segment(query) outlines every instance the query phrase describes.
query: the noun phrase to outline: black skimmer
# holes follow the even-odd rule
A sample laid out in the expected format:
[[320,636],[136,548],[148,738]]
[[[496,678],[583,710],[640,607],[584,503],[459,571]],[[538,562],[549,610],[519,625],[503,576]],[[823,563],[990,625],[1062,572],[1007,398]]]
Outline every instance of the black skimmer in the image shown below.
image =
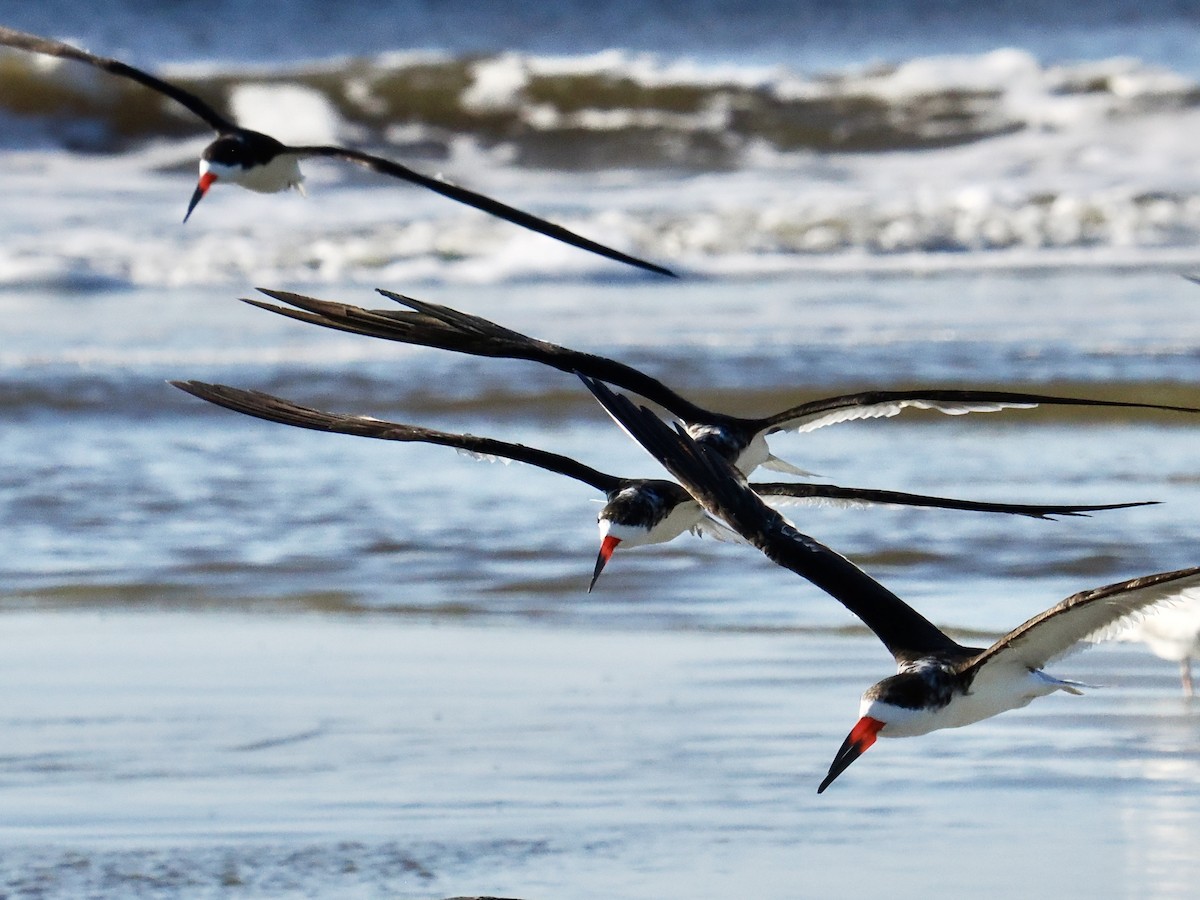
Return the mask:
[[1184,695],[1190,698],[1196,694],[1191,669],[1191,660],[1200,658],[1200,595],[1157,611],[1134,623],[1118,635],[1118,640],[1144,643],[1155,655],[1163,659],[1179,663],[1181,683]]
[[777,432],[808,432],[831,424],[853,420],[895,416],[906,408],[933,410],[952,415],[1051,405],[1133,408],[1200,413],[1200,409],[1144,403],[1073,398],[1004,391],[951,390],[874,391],[837,396],[804,403],[765,417],[743,417],[714,412],[688,401],[660,381],[632,367],[605,357],[570,349],[523,335],[483,318],[380,289],[381,294],[413,310],[369,310],[284,291],[258,289],[268,296],[299,309],[288,309],[245,297],[245,302],[290,317],[339,330],[479,356],[535,361],[565,372],[578,372],[638,394],[662,407],[684,422],[688,431],[700,443],[717,449],[746,475],[759,466],[798,475],[811,474],[771,454],[765,438]]
[[675,276],[671,270],[607,247],[550,222],[480,194],[434,177],[426,176],[396,162],[354,149],[331,145],[289,146],[266,134],[241,127],[190,92],[115,59],[98,56],[59,41],[0,27],[0,45],[85,63],[115,75],[128,78],[179,103],[216,131],[218,137],[202,151],[199,181],[189,203],[184,222],[214,183],[233,183],[256,192],[275,193],[302,186],[303,177],[298,166],[303,158],[318,157],[342,159],[383,175],[410,182],[497,217],[601,256],[662,275]]
[[[597,516],[601,544],[589,588],[589,593],[618,545],[627,548],[668,542],[688,531],[724,539],[741,539],[707,514],[685,489],[666,479],[625,478],[601,472],[569,457],[523,445],[466,434],[455,434],[363,416],[333,413],[302,406],[267,393],[196,381],[175,381],[171,384],[208,402],[261,419],[314,430],[395,441],[430,443],[454,448],[479,458],[516,460],[575,479],[604,493],[607,500]],[[781,504],[806,503],[913,506],[1011,514],[1044,519],[1054,516],[1080,516],[1096,511],[1147,504],[1129,503],[1098,506],[1059,506],[989,503],[824,484],[754,484],[753,489]]]
[[1075,594],[1017,627],[987,648],[966,647],[955,641],[847,559],[797,529],[764,503],[723,456],[693,440],[682,427],[670,428],[646,407],[638,407],[596,380],[581,376],[614,419],[676,477],[711,515],[718,517],[777,564],[797,573],[839,601],[873,631],[896,660],[898,673],[871,686],[863,694],[858,719],[817,790],[820,794],[879,737],[917,736],[944,728],[964,726],[1028,704],[1034,699],[1060,690],[1077,694],[1084,685],[1052,677],[1042,669],[1086,642],[1108,636],[1131,618],[1155,605],[1188,596],[1200,599],[1200,566],[1141,577]]

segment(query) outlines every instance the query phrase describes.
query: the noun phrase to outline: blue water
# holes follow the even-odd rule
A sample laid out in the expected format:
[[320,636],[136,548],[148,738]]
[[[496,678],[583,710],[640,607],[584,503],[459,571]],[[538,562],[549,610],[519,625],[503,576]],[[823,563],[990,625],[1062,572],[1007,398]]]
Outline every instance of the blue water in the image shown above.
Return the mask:
[[98,52],[132,52],[141,59],[274,61],[415,48],[470,52],[584,53],[618,48],[741,63],[779,63],[809,73],[877,60],[892,61],[938,53],[975,53],[1001,46],[1022,46],[1048,62],[1129,55],[1190,73],[1200,73],[1200,16],[1190,4],[1159,0],[1107,0],[1089,4],[1027,1],[982,4],[952,0],[852,0],[837,4],[811,0],[615,0],[492,5],[450,0],[419,2],[319,2],[208,0],[156,3],[151,10],[135,0],[100,0],[93,2],[4,0],[0,5],[0,20],[12,27],[82,40]]
[[[24,291],[0,294],[12,341],[0,356],[0,411],[11,425],[2,435],[5,547],[0,574],[14,596],[52,603],[101,587],[103,603],[161,595],[164,603],[233,605],[267,599],[348,610],[452,608],[485,617],[546,616],[566,622],[778,628],[842,621],[835,604],[801,605],[765,586],[750,603],[730,583],[781,581],[769,565],[725,545],[693,539],[618,555],[593,596],[582,592],[597,547],[595,490],[526,466],[475,462],[448,450],[301,431],[213,409],[165,384],[168,379],[199,379],[265,390],[308,405],[543,446],[618,475],[658,476],[656,466],[609,423],[570,376],[529,363],[463,357],[318,329],[240,303],[221,289],[117,291],[76,296]],[[429,289],[415,292],[557,342],[614,356],[650,371],[688,395],[722,410],[764,412],[853,390],[935,386],[995,387],[1200,407],[1200,319],[1180,318],[1198,288],[1171,273],[1068,272],[1018,276],[852,277],[734,283],[558,284]],[[1003,586],[1008,577],[1036,578],[1044,605],[1076,589],[1191,564],[1198,483],[1192,473],[1195,422],[1181,414],[1054,410],[950,417],[914,414],[773,439],[776,453],[839,484],[1015,502],[1098,503],[1162,499],[1164,505],[1054,523],[920,510],[797,510],[818,537],[902,584],[915,584],[949,626],[1000,630],[1015,623]],[[385,309],[389,300],[345,285],[317,294]],[[981,595],[967,610],[951,599],[963,590]],[[673,590],[648,590],[666,570]]]

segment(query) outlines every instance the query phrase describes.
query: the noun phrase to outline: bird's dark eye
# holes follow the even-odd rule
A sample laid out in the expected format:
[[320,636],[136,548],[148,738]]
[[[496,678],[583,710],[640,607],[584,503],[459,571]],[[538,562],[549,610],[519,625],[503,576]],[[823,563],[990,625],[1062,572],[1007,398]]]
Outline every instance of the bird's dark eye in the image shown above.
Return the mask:
[[239,129],[234,133],[223,134],[206,147],[202,154],[203,159],[208,162],[228,167],[239,166],[246,169],[269,163],[281,153],[286,152],[287,147],[268,135],[246,129]]
[[655,517],[660,514],[663,503],[662,499],[649,490],[627,490],[622,492],[606,504],[600,516],[625,523],[641,522]]
[[227,135],[219,138],[206,147],[202,154],[203,159],[209,162],[213,162],[227,166],[232,166],[241,163],[245,152],[244,144],[235,136]]

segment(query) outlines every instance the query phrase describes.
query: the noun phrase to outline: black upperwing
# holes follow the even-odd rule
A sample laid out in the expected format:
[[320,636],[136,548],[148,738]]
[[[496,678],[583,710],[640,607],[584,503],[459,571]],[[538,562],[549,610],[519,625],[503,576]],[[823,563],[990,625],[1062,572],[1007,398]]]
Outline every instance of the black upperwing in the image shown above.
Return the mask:
[[843,395],[805,403],[769,416],[764,420],[770,432],[793,431],[805,432],[843,421],[894,416],[906,408],[933,410],[953,415],[977,412],[992,412],[1004,409],[1027,409],[1042,405],[1064,405],[1147,409],[1195,413],[1200,412],[1197,408],[1134,402],[1062,397],[1038,394],[987,390],[934,390],[874,391]]
[[120,61],[95,55],[61,42],[0,26],[0,44],[36,53],[79,61],[116,75],[130,79],[164,95],[185,107],[218,132],[225,133],[238,130],[237,123],[219,113],[192,93]]
[[1143,501],[1096,505],[1050,505],[998,503],[983,501],[974,501],[885,490],[845,487],[829,484],[778,482],[763,483],[753,482],[750,486],[756,493],[768,500],[769,505],[780,505],[827,502],[833,505],[880,505],[920,507],[1019,515],[1048,520],[1055,516],[1086,516],[1092,512],[1158,504],[1158,501]]
[[951,414],[1030,408],[1041,404],[1150,409],[1181,412],[1200,412],[1190,407],[1066,397],[1005,391],[937,389],[902,391],[870,391],[810,401],[766,417],[748,418],[714,412],[690,402],[652,376],[610,358],[574,350],[521,334],[484,318],[382,289],[379,293],[415,311],[371,310],[340,303],[330,303],[290,292],[261,289],[264,294],[313,313],[309,317],[250,299],[246,302],[302,320],[345,331],[473,355],[535,361],[566,372],[578,372],[641,395],[690,424],[719,424],[745,433],[789,431],[805,432],[843,421],[892,416],[907,408],[929,409]]
[[455,434],[363,416],[330,413],[299,405],[267,393],[196,381],[171,381],[173,385],[201,399],[250,416],[307,429],[393,441],[427,443],[451,447],[477,456],[502,458],[524,463],[569,477],[589,485],[607,494],[624,486],[627,480],[601,472],[571,458],[519,444],[465,434]]
[[611,415],[679,480],[708,512],[720,518],[777,564],[799,574],[835,598],[874,632],[899,663],[928,654],[960,657],[968,651],[847,559],[791,526],[779,513],[767,507],[732,466],[717,454],[695,443],[681,428],[671,429],[645,407],[635,407],[627,398],[615,394],[596,380],[580,376]]
[[449,198],[548,237],[613,260],[670,277],[678,277],[672,270],[624,253],[589,239],[558,225],[483,195],[438,178],[429,177],[394,161],[353,149],[336,146],[301,146],[288,148],[293,152],[306,155],[340,158],[381,174],[401,179],[428,189]]
[[384,290],[379,293],[415,311],[365,309],[347,304],[325,301],[290,292],[258,288],[266,295],[304,310],[311,315],[302,315],[251,299],[245,301],[277,313],[335,329],[395,341],[485,357],[534,361],[568,373],[578,372],[613,384],[642,396],[689,423],[739,422],[743,420],[714,413],[688,401],[656,379],[632,367],[605,357],[574,350],[532,338],[480,317]]

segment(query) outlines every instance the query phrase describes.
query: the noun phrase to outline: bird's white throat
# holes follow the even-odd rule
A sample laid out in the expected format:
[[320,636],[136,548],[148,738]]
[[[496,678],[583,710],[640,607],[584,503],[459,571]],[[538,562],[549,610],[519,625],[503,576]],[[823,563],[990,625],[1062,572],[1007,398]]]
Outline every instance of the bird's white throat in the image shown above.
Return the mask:
[[200,176],[211,172],[216,178],[217,183],[231,183],[256,192],[273,193],[284,191],[293,188],[303,193],[302,185],[304,177],[299,168],[299,157],[295,154],[281,153],[265,163],[244,167],[237,165],[228,166],[214,161],[200,160]]

